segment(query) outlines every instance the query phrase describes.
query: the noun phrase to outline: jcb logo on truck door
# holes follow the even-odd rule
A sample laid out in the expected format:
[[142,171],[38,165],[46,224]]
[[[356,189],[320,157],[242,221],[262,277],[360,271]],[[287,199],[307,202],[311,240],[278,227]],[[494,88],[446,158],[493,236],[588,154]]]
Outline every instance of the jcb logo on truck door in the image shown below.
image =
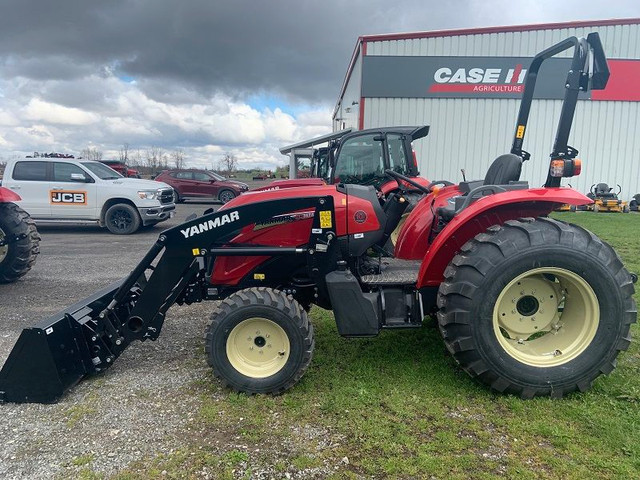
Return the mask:
[[87,193],[83,191],[76,191],[54,190],[50,190],[50,203],[57,205],[87,205]]

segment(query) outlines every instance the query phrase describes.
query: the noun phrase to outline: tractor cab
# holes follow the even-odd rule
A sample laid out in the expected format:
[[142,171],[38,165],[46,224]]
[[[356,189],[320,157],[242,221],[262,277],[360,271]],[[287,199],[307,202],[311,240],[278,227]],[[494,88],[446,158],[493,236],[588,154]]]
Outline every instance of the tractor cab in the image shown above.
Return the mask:
[[[329,185],[343,183],[374,186],[381,194],[381,199],[397,190],[396,181],[386,176],[385,171],[389,169],[411,178],[415,178],[421,185],[428,185],[429,181],[419,176],[418,165],[412,142],[426,136],[429,131],[429,126],[394,126],[364,130],[353,132],[349,129],[333,133],[281,148],[280,152],[290,156],[289,180],[279,180],[253,191],[260,191],[307,186],[320,184],[317,179]],[[316,146],[324,143],[328,145],[321,147]]]

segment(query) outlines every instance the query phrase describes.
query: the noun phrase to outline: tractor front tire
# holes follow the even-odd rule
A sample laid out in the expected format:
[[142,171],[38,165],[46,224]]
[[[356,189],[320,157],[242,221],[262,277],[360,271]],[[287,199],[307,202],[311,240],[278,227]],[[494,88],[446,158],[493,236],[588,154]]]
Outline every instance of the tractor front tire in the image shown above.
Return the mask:
[[525,398],[537,396],[560,397],[575,390],[586,391],[600,374],[607,374],[614,369],[618,353],[630,345],[630,325],[636,321],[637,311],[633,296],[634,290],[632,278],[613,249],[593,234],[580,227],[546,218],[507,221],[503,226],[494,226],[465,244],[448,266],[438,294],[438,323],[447,348],[466,372],[497,391],[513,393]]
[[0,240],[8,240],[8,244],[0,247],[0,283],[6,283],[13,282],[27,273],[35,263],[39,250],[39,244],[40,238],[35,225],[29,214],[15,204],[11,203],[0,203]]
[[213,369],[215,376],[221,379],[224,384],[236,391],[251,394],[279,394],[290,388],[298,382],[308,367],[312,357],[314,348],[313,328],[306,313],[299,303],[278,290],[260,287],[244,289],[231,295],[221,302],[217,309],[213,312],[206,336],[205,346],[208,363]]

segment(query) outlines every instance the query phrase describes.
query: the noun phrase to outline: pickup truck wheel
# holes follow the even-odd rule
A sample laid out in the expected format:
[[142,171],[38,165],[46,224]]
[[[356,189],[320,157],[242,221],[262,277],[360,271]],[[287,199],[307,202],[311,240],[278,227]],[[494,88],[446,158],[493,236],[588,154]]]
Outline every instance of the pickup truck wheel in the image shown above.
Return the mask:
[[630,341],[630,325],[636,321],[633,280],[612,248],[593,234],[577,226],[545,218],[507,221],[503,226],[494,226],[465,244],[446,269],[445,280],[439,288],[438,315],[439,326],[447,347],[457,361],[469,374],[498,391],[515,393],[524,398],[539,396],[561,397],[569,392],[588,389],[595,378],[613,371],[619,352],[628,348]]
[[236,195],[233,191],[224,189],[220,192],[218,196],[219,201],[225,204],[233,199]]
[[33,266],[39,251],[39,245],[40,237],[36,229],[35,224],[28,213],[13,203],[1,203],[0,208],[0,243],[10,242],[0,247],[0,283],[6,283],[14,281],[26,274]]
[[120,204],[115,204],[108,209],[105,215],[105,223],[109,231],[114,234],[124,235],[131,234],[138,230],[141,224],[141,220],[138,211],[132,206],[128,204],[122,203]]
[[280,394],[297,383],[305,372],[311,360],[314,347],[313,328],[304,310],[297,301],[287,296],[281,291],[262,287],[242,290],[227,297],[213,313],[206,337],[206,350],[208,363],[213,369],[214,375],[218,377],[228,386],[239,392],[254,394],[261,393]]

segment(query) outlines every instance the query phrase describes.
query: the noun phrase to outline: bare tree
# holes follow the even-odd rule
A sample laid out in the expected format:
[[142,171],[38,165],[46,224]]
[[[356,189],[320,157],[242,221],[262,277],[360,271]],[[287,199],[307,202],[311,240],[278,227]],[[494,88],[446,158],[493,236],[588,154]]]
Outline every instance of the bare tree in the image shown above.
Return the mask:
[[178,150],[175,150],[171,153],[171,157],[174,163],[176,169],[184,169],[185,159],[184,151],[180,149],[176,149]]
[[82,150],[81,155],[82,153],[82,157],[88,160],[100,161],[103,157],[103,152],[99,150],[95,147],[87,147],[86,149]]
[[168,158],[165,152],[160,148],[153,145],[146,153],[146,164],[151,170],[153,174],[159,169],[168,169]]
[[144,163],[142,154],[138,148],[132,155],[129,161],[131,166],[138,167],[143,166]]
[[224,170],[228,175],[237,169],[237,158],[233,154],[229,153],[225,153],[219,162],[219,169]]
[[129,157],[128,159],[129,145],[128,143],[124,143],[122,147],[120,148],[119,153],[119,160],[124,163],[128,163]]

